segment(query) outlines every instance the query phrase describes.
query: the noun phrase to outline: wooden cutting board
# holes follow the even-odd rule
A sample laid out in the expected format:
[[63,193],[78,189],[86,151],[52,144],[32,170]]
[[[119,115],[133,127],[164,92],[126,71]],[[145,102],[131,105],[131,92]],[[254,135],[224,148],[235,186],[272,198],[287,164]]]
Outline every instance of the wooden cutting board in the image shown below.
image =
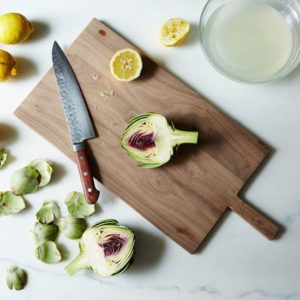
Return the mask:
[[[141,214],[189,252],[194,252],[227,209],[231,208],[271,240],[277,234],[278,227],[239,198],[238,194],[246,182],[266,156],[269,150],[267,146],[253,135],[222,113],[179,80],[145,56],[142,57],[144,65],[142,77],[130,83],[121,83],[112,78],[109,68],[109,62],[115,51],[127,47],[136,48],[98,20],[93,19],[66,52],[73,67],[84,94],[99,137],[88,142],[94,158],[94,165],[97,177],[105,186],[123,199]],[[141,168],[122,151],[118,141],[129,119],[135,115],[150,111],[163,114],[179,129],[199,130],[199,145],[185,145],[181,146],[172,161],[162,167],[150,170]],[[18,117],[56,146],[71,159],[75,159],[67,129],[55,77],[52,68],[44,77],[15,112]]]

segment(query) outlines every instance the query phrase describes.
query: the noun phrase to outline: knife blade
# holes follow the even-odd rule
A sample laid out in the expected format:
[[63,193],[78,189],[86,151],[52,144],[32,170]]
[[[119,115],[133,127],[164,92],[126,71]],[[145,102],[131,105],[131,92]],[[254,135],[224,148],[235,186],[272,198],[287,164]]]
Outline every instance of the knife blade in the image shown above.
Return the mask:
[[61,97],[64,112],[74,150],[84,192],[86,200],[89,204],[93,204],[98,200],[100,192],[95,188],[86,150],[85,143],[86,140],[95,138],[96,136],[88,110],[86,104],[85,99],[71,65],[57,42],[54,42],[52,50],[52,55],[53,67]]

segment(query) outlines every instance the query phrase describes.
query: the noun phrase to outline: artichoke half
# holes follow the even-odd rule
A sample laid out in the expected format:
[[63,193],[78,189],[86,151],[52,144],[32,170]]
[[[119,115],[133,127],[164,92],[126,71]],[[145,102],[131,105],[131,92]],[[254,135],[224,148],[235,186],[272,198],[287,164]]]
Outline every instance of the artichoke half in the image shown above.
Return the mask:
[[154,113],[146,113],[134,117],[129,122],[127,127],[123,133],[120,140],[121,146],[129,156],[139,163],[139,165],[145,168],[156,168],[168,162],[173,154],[173,148],[181,144],[188,143],[197,144],[198,136],[198,132],[178,130],[168,124],[167,119],[162,115]]
[[135,241],[134,233],[129,228],[122,226],[115,220],[104,220],[87,229],[82,236],[81,240],[79,242],[80,253],[71,263],[67,265],[65,269],[69,275],[73,275],[83,269],[90,269],[102,277],[109,277],[124,272],[130,265],[133,260]]

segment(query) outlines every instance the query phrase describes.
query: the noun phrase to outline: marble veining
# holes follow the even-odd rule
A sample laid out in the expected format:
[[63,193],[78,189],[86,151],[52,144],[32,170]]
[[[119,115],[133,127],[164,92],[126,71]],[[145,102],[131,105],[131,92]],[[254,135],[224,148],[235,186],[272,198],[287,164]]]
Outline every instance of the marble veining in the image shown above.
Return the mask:
[[[157,300],[300,300],[300,140],[299,136],[300,118],[299,84],[300,80],[300,68],[283,80],[271,84],[247,85],[228,80],[211,67],[201,49],[198,27],[199,17],[206,0],[190,0],[186,1],[162,0],[143,1],[139,0],[43,0],[33,0],[27,1],[12,0],[1,2],[1,13],[13,11],[22,13],[36,24],[36,31],[29,42],[21,45],[0,47],[14,54],[21,73],[16,79],[0,84],[0,147],[5,146],[14,158],[0,172],[0,192],[9,189],[11,173],[36,158],[42,157],[51,160],[57,165],[55,181],[35,194],[25,196],[29,208],[16,216],[0,217],[0,300],[98,300],[102,299]],[[33,87],[39,82],[51,65],[51,49],[54,39],[67,48],[93,17],[104,21],[115,30],[126,37],[149,56],[181,79],[260,138],[274,149],[274,153],[247,187],[247,194],[253,203],[285,228],[280,238],[274,241],[268,241],[232,212],[227,214],[201,250],[193,255],[187,253],[121,200],[102,187],[101,208],[87,221],[91,223],[108,218],[114,218],[134,229],[137,234],[137,247],[136,260],[130,269],[122,275],[107,279],[100,278],[88,271],[82,271],[72,277],[68,276],[63,268],[78,252],[78,242],[59,237],[59,243],[64,246],[67,253],[64,261],[56,265],[47,266],[34,258],[34,250],[28,237],[28,232],[34,224],[34,214],[45,200],[55,200],[60,204],[63,215],[67,214],[63,203],[65,195],[72,190],[79,190],[81,186],[76,165],[45,140],[18,120],[13,113]],[[163,48],[157,39],[160,23],[172,17],[183,17],[191,23],[191,32],[184,44],[172,49]],[[24,290],[19,292],[9,290],[5,285],[5,271],[13,263],[28,270],[28,284]],[[99,101],[104,101],[100,94]]]
[[254,289],[249,291],[248,291],[238,294],[237,297],[243,299],[253,299],[253,297],[261,296],[265,299],[288,299],[299,300],[300,298],[300,294],[299,292],[293,293],[275,293],[262,289]]

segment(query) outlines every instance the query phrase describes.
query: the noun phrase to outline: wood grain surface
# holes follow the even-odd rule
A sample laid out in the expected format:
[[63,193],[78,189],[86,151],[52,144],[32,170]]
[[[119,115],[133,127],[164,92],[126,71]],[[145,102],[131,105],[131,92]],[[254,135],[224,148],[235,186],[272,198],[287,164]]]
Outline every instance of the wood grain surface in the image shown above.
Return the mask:
[[[193,254],[227,208],[233,209],[257,229],[270,239],[274,237],[278,230],[278,226],[238,198],[238,193],[268,153],[268,147],[257,138],[221,112],[175,77],[170,74],[146,56],[142,55],[144,66],[142,76],[138,80],[128,83],[117,82],[110,74],[109,62],[115,51],[127,47],[136,48],[98,20],[94,19],[90,23],[69,48],[67,54],[79,81],[97,130],[98,137],[88,142],[90,150],[94,158],[93,166],[99,180],[108,188],[122,198],[136,210],[180,245]],[[171,161],[162,167],[150,170],[137,167],[136,163],[123,152],[119,144],[119,138],[129,119],[134,116],[149,111],[160,113],[166,116],[179,129],[199,130],[199,145],[182,145]],[[53,70],[50,70],[15,112],[18,117],[56,146],[70,158],[75,159],[66,125]]]

